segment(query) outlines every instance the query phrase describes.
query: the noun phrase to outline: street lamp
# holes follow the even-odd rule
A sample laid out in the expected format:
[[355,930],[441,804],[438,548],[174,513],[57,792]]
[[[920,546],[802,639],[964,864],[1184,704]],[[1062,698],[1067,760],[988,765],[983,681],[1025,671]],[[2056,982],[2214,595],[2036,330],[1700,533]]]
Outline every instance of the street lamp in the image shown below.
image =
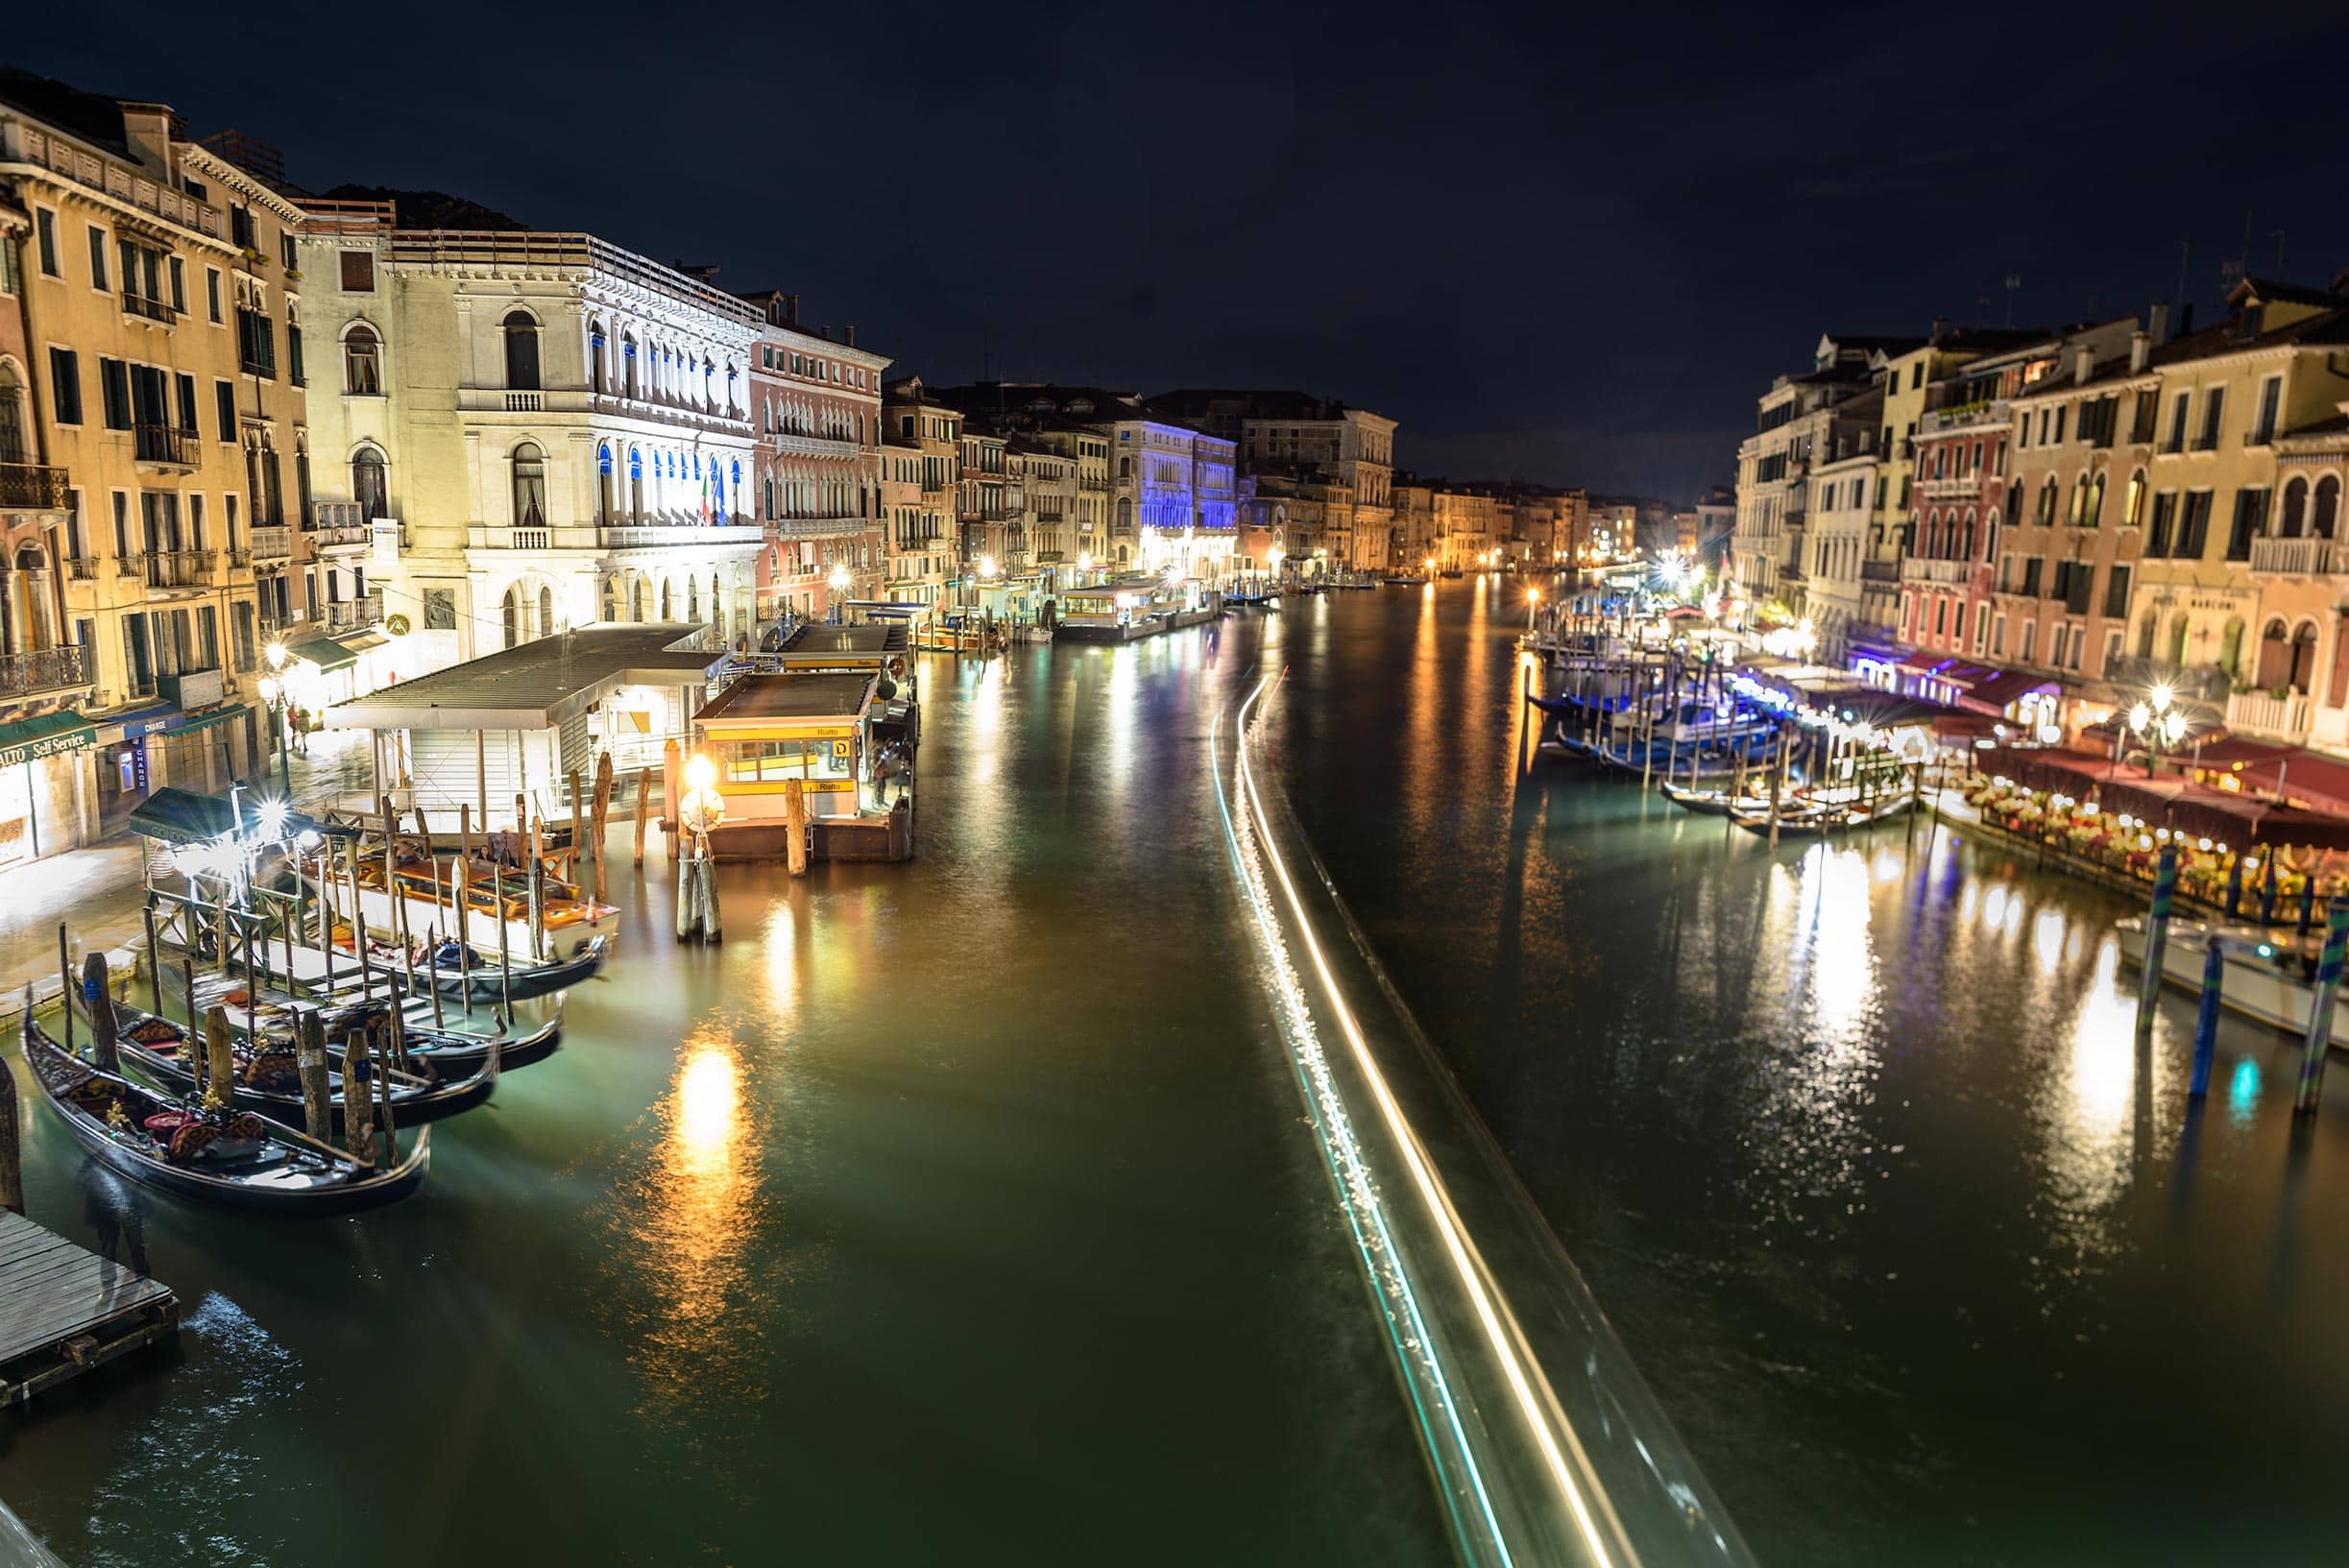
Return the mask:
[[851,576],[844,564],[835,563],[828,578],[828,585],[833,593],[832,617],[834,623],[838,624],[842,617],[840,599],[851,587]]
[[1527,630],[1531,634],[1536,628],[1537,611],[1541,599],[1539,588],[1529,588],[1526,596],[1528,615]]
[[2128,728],[2147,743],[2148,751],[2147,777],[2152,778],[2158,770],[2162,748],[2165,742],[2174,748],[2184,736],[2190,722],[2184,711],[2172,705],[2174,694],[2172,688],[2166,682],[2155,685],[2148,692],[2148,700],[2134,704],[2128,714]]
[[288,652],[281,641],[273,640],[265,647],[265,656],[271,672],[258,681],[258,690],[264,705],[274,715],[280,770],[281,792],[290,802],[291,794],[287,734],[291,702],[290,686],[283,673]]

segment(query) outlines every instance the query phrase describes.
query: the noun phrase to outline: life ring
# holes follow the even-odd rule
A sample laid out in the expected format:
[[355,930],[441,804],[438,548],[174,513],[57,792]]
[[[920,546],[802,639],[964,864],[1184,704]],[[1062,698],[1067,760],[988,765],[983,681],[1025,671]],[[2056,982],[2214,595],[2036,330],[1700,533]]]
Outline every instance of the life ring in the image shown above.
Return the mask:
[[901,678],[905,675],[906,666],[905,660],[901,657],[892,657],[887,661],[886,671],[893,678]]

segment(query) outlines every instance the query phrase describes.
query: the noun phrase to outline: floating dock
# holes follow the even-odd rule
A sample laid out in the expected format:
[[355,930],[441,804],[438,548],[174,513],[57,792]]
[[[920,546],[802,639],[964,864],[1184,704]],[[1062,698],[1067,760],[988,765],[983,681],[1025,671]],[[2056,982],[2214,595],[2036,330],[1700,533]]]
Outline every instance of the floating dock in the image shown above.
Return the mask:
[[26,1402],[58,1384],[141,1346],[178,1334],[179,1305],[174,1291],[7,1210],[0,1210],[0,1408]]

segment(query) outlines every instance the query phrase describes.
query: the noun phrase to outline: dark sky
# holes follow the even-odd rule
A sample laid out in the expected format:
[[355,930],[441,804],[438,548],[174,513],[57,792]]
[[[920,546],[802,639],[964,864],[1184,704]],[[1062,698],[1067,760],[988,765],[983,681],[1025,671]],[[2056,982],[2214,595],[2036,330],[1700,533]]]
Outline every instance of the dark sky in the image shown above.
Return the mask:
[[2349,8],[2282,3],[2164,13],[2139,6],[1665,7],[969,5],[400,5],[266,7],[207,22],[199,7],[22,7],[6,43],[10,60],[99,90],[169,102],[201,133],[228,125],[285,148],[291,179],[317,189],[346,181],[455,190],[545,229],[586,229],[660,259],[720,263],[723,285],[797,290],[806,322],[858,325],[860,342],[940,382],[995,374],[1156,390],[1182,384],[1296,385],[1398,418],[1398,462],[1422,471],[1533,478],[1683,497],[1731,473],[1734,447],[1772,374],[1804,366],[1820,329],[1923,333],[1935,316],[1985,321],[2034,322],[2120,313],[2180,289],[2209,320],[2250,221],[2253,272],[2273,273],[2281,228],[2288,276],[2321,283],[2349,263],[2349,116],[2343,113]]

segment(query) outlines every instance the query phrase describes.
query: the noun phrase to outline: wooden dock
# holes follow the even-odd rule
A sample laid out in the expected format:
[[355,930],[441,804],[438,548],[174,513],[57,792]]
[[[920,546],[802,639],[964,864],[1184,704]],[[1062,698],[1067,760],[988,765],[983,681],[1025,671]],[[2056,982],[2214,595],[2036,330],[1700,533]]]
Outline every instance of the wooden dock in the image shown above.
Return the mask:
[[0,1408],[28,1401],[53,1386],[147,1343],[177,1335],[180,1304],[170,1288],[127,1269],[12,1212],[0,1208]]

